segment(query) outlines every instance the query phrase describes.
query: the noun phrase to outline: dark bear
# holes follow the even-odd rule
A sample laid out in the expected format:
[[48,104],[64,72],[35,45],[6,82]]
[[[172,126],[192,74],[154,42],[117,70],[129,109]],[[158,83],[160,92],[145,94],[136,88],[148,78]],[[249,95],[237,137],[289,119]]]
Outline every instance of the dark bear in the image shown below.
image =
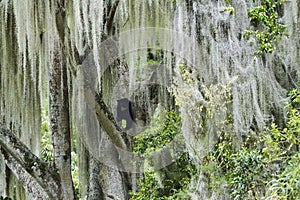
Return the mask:
[[131,101],[126,98],[122,98],[124,99],[117,100],[117,120],[119,124],[122,124],[122,120],[124,120],[126,121],[126,125],[125,130],[128,130],[132,127],[133,123],[133,117],[132,106]]

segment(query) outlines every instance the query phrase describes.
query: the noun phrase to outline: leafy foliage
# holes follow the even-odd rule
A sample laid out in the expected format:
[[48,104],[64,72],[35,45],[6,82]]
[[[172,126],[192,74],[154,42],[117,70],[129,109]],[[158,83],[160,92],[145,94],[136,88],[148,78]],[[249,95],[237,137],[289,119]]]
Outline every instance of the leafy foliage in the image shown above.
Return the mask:
[[[76,129],[73,125],[72,144],[71,161],[71,174],[74,186],[75,191],[75,195],[76,193],[77,197],[80,197],[81,195],[79,191],[79,186],[80,188],[79,181],[79,166],[78,161],[77,148],[76,150],[77,144]],[[78,199],[81,200],[81,198]]]
[[[188,153],[184,152],[178,158],[173,160],[173,163],[168,166],[161,169],[157,170],[152,166],[148,166],[142,180],[138,184],[140,188],[138,192],[132,192],[132,200],[144,200],[181,199],[190,199],[188,195],[184,192],[187,188],[187,186],[190,182],[192,177],[196,172],[196,168],[194,164],[190,159]],[[153,152],[162,148],[172,141],[177,134],[180,134],[181,124],[181,118],[176,111],[163,111],[154,117],[152,126],[142,133],[142,134],[135,137],[134,152],[137,155],[144,156],[149,155]]]
[[132,193],[132,200],[155,200],[178,199],[184,199],[188,200],[191,197],[185,192],[187,187],[196,171],[196,167],[190,159],[187,153],[184,153],[179,159],[169,166],[158,171],[156,171],[152,168],[145,172],[142,180],[138,184],[140,188],[139,192]]
[[258,45],[258,49],[256,52],[256,54],[270,53],[274,51],[275,47],[274,48],[274,43],[280,39],[283,35],[287,35],[287,30],[284,24],[279,22],[279,12],[280,6],[282,6],[285,1],[283,0],[262,0],[260,5],[252,9],[248,9],[248,14],[250,18],[252,25],[249,30],[245,30],[244,37],[249,38],[252,34],[256,37]]
[[174,139],[175,136],[180,132],[181,124],[181,117],[174,110],[172,111],[164,111],[158,114],[158,116],[154,118],[151,127],[147,129],[141,134],[135,137],[134,152],[140,155],[141,156],[145,155],[149,155],[150,153],[163,147]]
[[289,93],[290,101],[287,107],[289,119],[284,129],[280,129],[274,123],[270,129],[256,135],[250,135],[243,145],[240,149],[236,149],[234,145],[234,138],[228,133],[224,132],[219,136],[219,140],[215,145],[215,149],[208,157],[208,161],[205,165],[214,165],[212,173],[216,173],[223,176],[228,185],[228,189],[230,190],[230,194],[233,199],[257,199],[263,197],[269,199],[288,199],[295,200],[300,198],[300,165],[299,167],[300,155],[299,149],[300,141],[300,114],[299,109],[300,95],[299,90],[293,90]]
[[287,94],[290,98],[290,102],[287,107],[289,120],[287,124],[287,127],[281,130],[274,125],[271,130],[272,135],[268,139],[270,145],[266,149],[266,154],[270,152],[274,154],[270,157],[274,160],[282,160],[282,165],[280,173],[269,183],[270,187],[269,187],[267,192],[268,196],[272,199],[288,199],[295,200],[300,198],[300,150],[299,152],[300,144],[300,111],[299,107],[300,103],[300,89],[294,89]]
[[225,7],[221,10],[222,14],[223,12],[227,12],[228,11],[232,16],[235,12],[235,11],[234,7],[230,6],[226,7]]
[[51,138],[49,126],[49,118],[48,109],[43,109],[42,112],[42,133],[41,150],[41,159],[47,162],[51,162],[54,161],[53,154],[53,147],[51,143]]
[[269,182],[270,187],[268,189],[267,193],[270,199],[273,199],[296,200],[300,198],[300,165],[299,167],[300,159],[300,154],[299,152],[294,154],[289,158],[288,164],[287,162],[286,167],[282,173],[277,176],[277,179],[273,179],[273,180]]
[[80,196],[79,191],[79,174],[78,174],[79,172],[77,160],[77,156],[75,152],[71,152],[71,159],[72,157],[71,164],[71,173],[74,186],[75,192],[78,196]]

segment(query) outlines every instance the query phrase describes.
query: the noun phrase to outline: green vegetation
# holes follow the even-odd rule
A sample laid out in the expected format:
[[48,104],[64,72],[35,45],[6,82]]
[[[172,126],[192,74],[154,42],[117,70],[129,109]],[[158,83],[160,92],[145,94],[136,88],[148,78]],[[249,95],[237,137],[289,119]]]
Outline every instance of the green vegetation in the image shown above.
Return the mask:
[[72,151],[71,154],[71,173],[73,181],[75,192],[78,197],[80,196],[79,191],[79,171],[78,167],[77,156],[76,152]]
[[49,127],[49,121],[48,109],[42,109],[42,129],[41,127],[42,133],[41,150],[41,159],[45,161],[46,162],[51,162],[54,160],[53,155],[53,147],[51,143],[51,135]]
[[177,111],[164,111],[160,113],[153,119],[151,127],[147,129],[142,133],[139,135],[135,137],[134,152],[140,156],[150,155],[153,152],[160,149],[166,145],[173,140],[175,136],[179,133],[181,126],[181,120],[180,116],[175,112]]
[[[254,35],[257,41],[258,45],[258,49],[255,53],[257,54],[270,53],[275,50],[274,43],[278,41],[283,35],[287,35],[287,30],[286,25],[279,22],[279,11],[285,0],[280,0],[276,1],[272,0],[262,0],[260,5],[252,9],[248,8],[248,14],[251,21],[251,25],[250,29],[245,31],[244,36],[246,38],[250,38],[251,35]],[[252,44],[254,39],[253,38],[251,42]]]
[[223,12],[227,12],[228,11],[230,15],[233,15],[235,12],[235,10],[233,6],[231,6],[231,0],[225,0],[225,2],[228,6],[223,8],[220,12],[223,13]]
[[290,97],[290,101],[287,107],[289,119],[285,128],[281,129],[274,124],[267,130],[261,133],[255,134],[251,134],[244,142],[241,148],[237,149],[234,145],[236,139],[229,133],[224,132],[219,135],[219,140],[215,145],[214,151],[209,154],[206,164],[203,168],[209,170],[213,184],[215,189],[225,182],[227,184],[230,194],[233,199],[258,199],[262,198],[275,199],[284,199],[295,200],[300,198],[300,168],[299,164],[300,158],[299,148],[300,142],[300,114],[299,110],[300,100],[300,90],[293,90],[288,94]]
[[138,184],[140,188],[139,192],[132,193],[132,200],[154,200],[177,199],[185,199],[187,200],[191,198],[186,192],[187,187],[196,171],[195,166],[190,159],[187,153],[184,153],[180,158],[174,161],[174,163],[169,166],[159,170],[149,169],[144,174],[143,178]]
[[192,77],[191,76],[191,69],[189,68],[190,67],[184,64],[180,64],[178,67],[180,71],[180,74],[183,80],[184,81],[188,84],[190,84],[194,83],[194,81]]
[[221,10],[222,14],[223,12],[227,12],[228,11],[232,16],[235,12],[235,9],[231,6],[227,6],[229,7],[225,7]]
[[[143,179],[138,184],[141,189],[137,192],[132,192],[132,200],[145,200],[180,199],[190,199],[186,192],[187,186],[190,182],[192,177],[196,172],[195,164],[190,160],[188,153],[182,153],[178,152],[176,159],[173,159],[173,163],[168,166],[161,169],[155,169],[154,164],[156,160],[149,160],[149,166],[146,166]],[[181,124],[181,119],[179,114],[175,111],[163,111],[154,117],[153,121],[150,127],[141,134],[135,137],[134,152],[137,155],[144,157],[148,156],[170,143],[174,139],[177,134],[180,134]],[[175,151],[178,150],[177,146],[180,150],[180,144],[176,143]]]
[[77,144],[77,132],[75,127],[73,123],[72,127],[71,144],[72,148],[71,155],[71,173],[74,186],[75,193],[79,199],[80,200],[81,200],[80,196],[79,187],[80,187],[79,182],[79,166],[78,161],[77,148],[75,147],[79,146]]
[[[230,83],[227,85],[212,85],[208,87],[202,86],[201,90],[205,99],[205,103],[199,105],[200,116],[204,118],[199,120],[201,131],[204,135],[208,133],[207,124],[211,122],[208,120],[216,118],[220,120],[214,122],[217,128],[218,138],[214,146],[207,155],[203,157],[198,156],[203,162],[200,168],[202,173],[206,176],[211,191],[216,191],[222,194],[230,194],[232,199],[250,199],[288,199],[295,200],[300,198],[300,165],[299,167],[300,155],[299,151],[300,145],[300,89],[295,89],[289,92],[288,95],[290,100],[286,107],[288,119],[284,127],[280,128],[274,124],[263,131],[259,132],[250,131],[247,138],[242,139],[236,137],[239,133],[235,134],[233,123],[234,120],[230,110],[227,112],[232,102]],[[187,66],[182,65],[179,72],[184,83],[193,85],[193,80]],[[182,92],[174,89],[177,103],[179,105],[187,100],[186,95],[182,95]]]

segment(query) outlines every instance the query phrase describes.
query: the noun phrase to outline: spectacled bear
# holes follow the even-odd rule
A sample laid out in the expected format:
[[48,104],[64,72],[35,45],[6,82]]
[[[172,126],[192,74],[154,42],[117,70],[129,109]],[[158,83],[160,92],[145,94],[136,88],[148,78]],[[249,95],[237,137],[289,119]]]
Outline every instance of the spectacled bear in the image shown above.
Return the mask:
[[117,100],[117,120],[119,124],[122,124],[123,119],[124,120],[126,121],[126,125],[124,129],[127,130],[128,130],[132,127],[133,123],[133,119],[132,104],[130,100],[126,98],[122,98],[122,99]]

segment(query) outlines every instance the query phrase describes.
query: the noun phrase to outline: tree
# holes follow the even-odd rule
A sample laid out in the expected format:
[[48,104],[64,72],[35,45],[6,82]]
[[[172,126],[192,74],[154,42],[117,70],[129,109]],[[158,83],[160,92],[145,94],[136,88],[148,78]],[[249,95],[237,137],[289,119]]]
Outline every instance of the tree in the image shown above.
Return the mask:
[[[31,80],[37,84],[37,86],[27,84],[23,86],[28,92],[27,96],[34,95],[36,99],[29,99],[30,103],[36,104],[31,107],[33,111],[40,112],[39,94],[40,84],[39,70],[47,70],[42,68],[29,67],[42,61],[47,55],[47,42],[53,32],[53,53],[50,53],[52,60],[48,60],[45,65],[50,64],[49,69],[50,73],[49,78],[49,106],[50,124],[52,135],[52,142],[54,153],[54,161],[49,163],[45,163],[35,155],[31,146],[28,148],[16,135],[30,134],[24,128],[25,124],[19,124],[20,130],[16,131],[13,123],[4,114],[1,125],[1,135],[0,139],[1,149],[8,167],[15,174],[30,198],[36,199],[40,198],[45,199],[76,199],[71,173],[71,131],[70,114],[71,112],[69,104],[70,100],[70,81],[76,74],[75,66],[82,64],[83,57],[80,58],[78,51],[72,40],[67,17],[73,10],[67,6],[72,6],[72,1],[58,1],[48,2],[28,1],[24,2],[28,7],[28,15],[22,19],[22,13],[18,14],[22,6],[12,1],[1,4],[2,21],[1,26],[7,28],[7,32],[1,34],[8,41],[2,40],[1,47],[3,51],[4,61],[1,65],[1,73],[11,66],[8,65],[14,62],[17,66],[21,63],[12,61],[13,56],[20,58],[24,66],[23,71],[18,72],[23,80],[30,82]],[[126,135],[116,122],[111,112],[98,92],[88,88],[90,91],[91,99],[95,101],[97,118],[101,127],[108,133],[110,139],[116,144],[124,149],[131,149],[130,144]],[[110,34],[113,25],[113,21],[119,1],[117,0],[113,2],[108,2],[108,6],[103,18],[108,20],[104,22],[105,30],[101,38]],[[37,25],[30,30],[26,29],[23,36],[20,32],[24,21],[28,24]],[[26,116],[31,117],[35,116],[25,113],[30,111],[25,109],[10,113],[16,115],[20,113],[21,118]],[[49,27],[43,28],[48,23],[44,21],[48,15],[56,30],[49,31]],[[32,42],[39,46],[37,52],[31,48]],[[15,89],[6,84],[7,88],[2,88],[2,92]],[[94,196],[95,191],[90,187],[90,197]],[[41,133],[39,128],[32,135],[40,135]],[[89,156],[90,162],[90,167],[93,167],[93,158]],[[10,102],[5,101],[4,112]],[[31,121],[39,120],[37,127],[39,127],[40,116]],[[14,44],[13,41],[17,41],[19,45]],[[12,127],[8,127],[9,123],[12,123]],[[27,76],[26,72],[32,69]],[[4,98],[8,96],[3,92]],[[125,193],[128,191],[120,191],[120,193]],[[97,163],[93,168],[98,168]],[[37,13],[31,13],[36,9]],[[26,44],[20,44],[23,40]],[[21,80],[17,80],[17,85]],[[8,129],[14,130],[14,133]]]
[[[139,188],[138,181],[143,174],[138,167],[132,164],[132,137],[136,132],[129,130],[125,133],[122,119],[115,120],[114,113],[117,100],[131,97],[135,122],[133,127],[141,131],[150,124],[152,114],[162,107],[179,112],[182,123],[180,127],[189,155],[198,167],[204,163],[220,131],[230,131],[237,137],[237,147],[241,145],[244,138],[250,131],[260,131],[273,121],[282,127],[286,126],[284,104],[286,90],[299,86],[298,25],[297,13],[299,9],[295,0],[290,3],[273,6],[271,1],[211,1],[107,0],[53,0],[49,1],[27,0],[0,0],[0,136],[0,180],[0,192],[15,199],[39,199],[76,199],[78,191],[82,198],[95,199],[129,199],[129,190],[134,194]],[[195,185],[192,192],[195,199],[227,198],[218,191],[209,192],[210,184],[204,169],[191,182],[181,181],[186,189]],[[169,195],[173,195],[172,181],[179,188],[181,176],[168,178],[159,188],[151,173],[143,180],[149,180],[156,192],[164,191]],[[150,149],[165,138],[173,135],[172,128],[166,128],[163,135],[157,134],[149,143]],[[51,144],[46,144],[53,149],[53,157],[41,144],[41,139],[51,137]],[[159,173],[168,176],[178,172],[174,165],[162,169]],[[264,32],[263,43],[268,35],[272,36],[259,54],[253,55],[262,43],[259,37]],[[286,29],[280,21],[284,19],[293,21],[287,22],[290,39],[283,34]],[[267,9],[259,9],[262,2],[267,2]],[[220,6],[231,4],[229,9],[219,10]],[[164,153],[168,161],[174,161],[168,152]],[[79,181],[70,174],[79,173]],[[78,170],[74,170],[76,153]],[[274,30],[269,22],[276,25],[279,30]],[[49,159],[44,160],[43,151],[48,155]],[[148,186],[144,184],[144,191],[149,192]],[[245,29],[251,30],[248,34],[243,34]],[[51,136],[45,137],[48,128]],[[245,40],[244,36],[250,36],[250,41]],[[130,171],[127,167],[137,167]],[[251,8],[246,12],[246,6]],[[293,10],[284,13],[283,10]]]

